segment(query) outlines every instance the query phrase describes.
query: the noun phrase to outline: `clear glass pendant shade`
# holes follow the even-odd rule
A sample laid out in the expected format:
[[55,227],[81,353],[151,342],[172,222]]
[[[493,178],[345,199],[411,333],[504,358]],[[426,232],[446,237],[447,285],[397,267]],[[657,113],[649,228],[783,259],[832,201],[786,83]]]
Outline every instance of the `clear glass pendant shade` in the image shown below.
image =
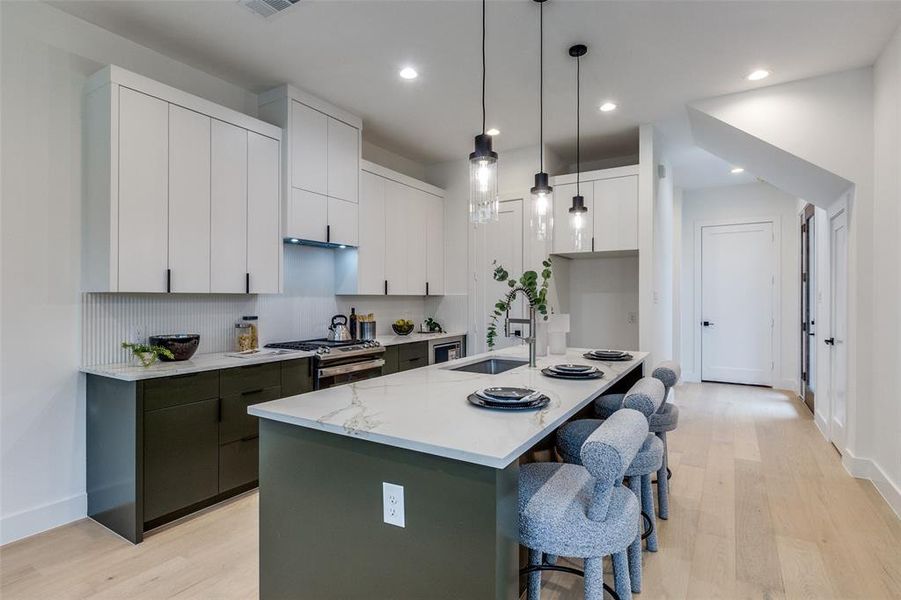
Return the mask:
[[491,151],[490,137],[486,135],[476,136],[476,149],[470,156],[470,220],[474,223],[485,223],[498,221],[499,213],[497,185],[497,154]]
[[535,177],[535,185],[531,190],[531,230],[536,240],[548,242],[552,239],[553,225],[553,189],[548,183],[548,177],[546,173],[538,173]]
[[573,199],[573,205],[569,210],[570,232],[572,238],[573,251],[587,250],[588,243],[587,226],[589,217],[587,209],[584,205],[584,198],[576,195]]

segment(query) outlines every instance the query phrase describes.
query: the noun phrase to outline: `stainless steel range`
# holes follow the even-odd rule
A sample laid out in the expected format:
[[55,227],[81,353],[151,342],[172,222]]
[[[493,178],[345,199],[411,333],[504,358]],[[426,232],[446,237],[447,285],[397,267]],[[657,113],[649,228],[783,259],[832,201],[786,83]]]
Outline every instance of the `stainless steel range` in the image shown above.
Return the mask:
[[267,348],[309,351],[315,351],[314,389],[323,389],[375,377],[381,376],[385,362],[382,356],[386,350],[376,341],[333,341],[323,338],[310,340],[266,344]]

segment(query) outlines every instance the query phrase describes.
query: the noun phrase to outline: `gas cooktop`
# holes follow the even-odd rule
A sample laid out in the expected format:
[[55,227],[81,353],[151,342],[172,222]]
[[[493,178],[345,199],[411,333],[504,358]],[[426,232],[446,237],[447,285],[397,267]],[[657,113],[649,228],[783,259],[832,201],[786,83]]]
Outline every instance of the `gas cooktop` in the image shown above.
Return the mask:
[[336,348],[343,352],[375,348],[380,347],[380,343],[374,340],[368,341],[361,340],[341,341],[334,341],[323,338],[319,339],[273,343],[267,344],[266,348],[306,351],[314,351],[320,354],[327,354],[331,352],[331,349]]

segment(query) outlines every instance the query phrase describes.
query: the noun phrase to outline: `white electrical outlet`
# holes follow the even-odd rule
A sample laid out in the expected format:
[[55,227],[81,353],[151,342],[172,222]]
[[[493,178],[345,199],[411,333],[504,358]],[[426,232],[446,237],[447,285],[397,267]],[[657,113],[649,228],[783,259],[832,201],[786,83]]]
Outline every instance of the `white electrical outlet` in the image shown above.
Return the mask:
[[404,487],[399,485],[383,482],[383,518],[385,523],[401,527],[405,527],[404,498]]

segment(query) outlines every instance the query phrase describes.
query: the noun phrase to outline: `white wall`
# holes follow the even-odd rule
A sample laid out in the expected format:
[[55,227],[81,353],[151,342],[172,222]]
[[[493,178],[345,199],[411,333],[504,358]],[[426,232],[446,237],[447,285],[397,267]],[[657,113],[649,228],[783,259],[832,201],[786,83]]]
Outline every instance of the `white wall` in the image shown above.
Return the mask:
[[254,111],[255,96],[242,89],[37,2],[1,2],[2,44],[2,261],[2,388],[0,392],[0,469],[3,473],[0,494],[0,543],[79,518],[85,514],[84,382],[77,372],[80,359],[80,292],[83,84],[89,75],[111,62],[236,109]]
[[[674,270],[673,252],[675,233],[675,197],[673,169],[669,160],[662,153],[663,145],[658,133],[655,132],[655,144],[654,159],[656,184],[653,202],[653,293],[652,297],[653,309],[653,318],[652,349],[654,362],[671,359],[675,356],[674,343]],[[660,177],[658,168],[662,168],[664,177]]]
[[390,151],[374,144],[365,139],[366,135],[365,125],[364,123],[363,139],[361,151],[363,160],[364,159],[422,181],[427,181],[427,169],[425,165]]
[[705,221],[717,221],[728,222],[733,219],[765,218],[773,220],[775,230],[779,231],[777,253],[779,257],[779,291],[774,338],[776,342],[774,357],[776,364],[774,382],[776,387],[797,391],[799,384],[799,274],[799,243],[798,202],[796,198],[763,182],[745,185],[684,191],[682,197],[681,260],[681,341],[680,358],[685,379],[696,380],[700,379],[700,367],[696,339],[700,326],[695,320],[696,224]]
[[638,344],[638,257],[576,259],[572,260],[557,258],[556,263],[565,262],[568,266],[567,283],[568,311],[570,315],[571,328],[567,342],[572,347],[594,348],[636,349]]
[[872,312],[875,325],[872,339],[873,349],[873,399],[871,407],[869,455],[874,465],[870,475],[885,497],[893,502],[895,510],[901,516],[901,385],[897,371],[901,363],[901,247],[898,236],[901,229],[901,29],[899,29],[874,67],[875,178],[873,211],[874,217],[873,240],[874,249],[872,271],[879,275],[874,280]]

